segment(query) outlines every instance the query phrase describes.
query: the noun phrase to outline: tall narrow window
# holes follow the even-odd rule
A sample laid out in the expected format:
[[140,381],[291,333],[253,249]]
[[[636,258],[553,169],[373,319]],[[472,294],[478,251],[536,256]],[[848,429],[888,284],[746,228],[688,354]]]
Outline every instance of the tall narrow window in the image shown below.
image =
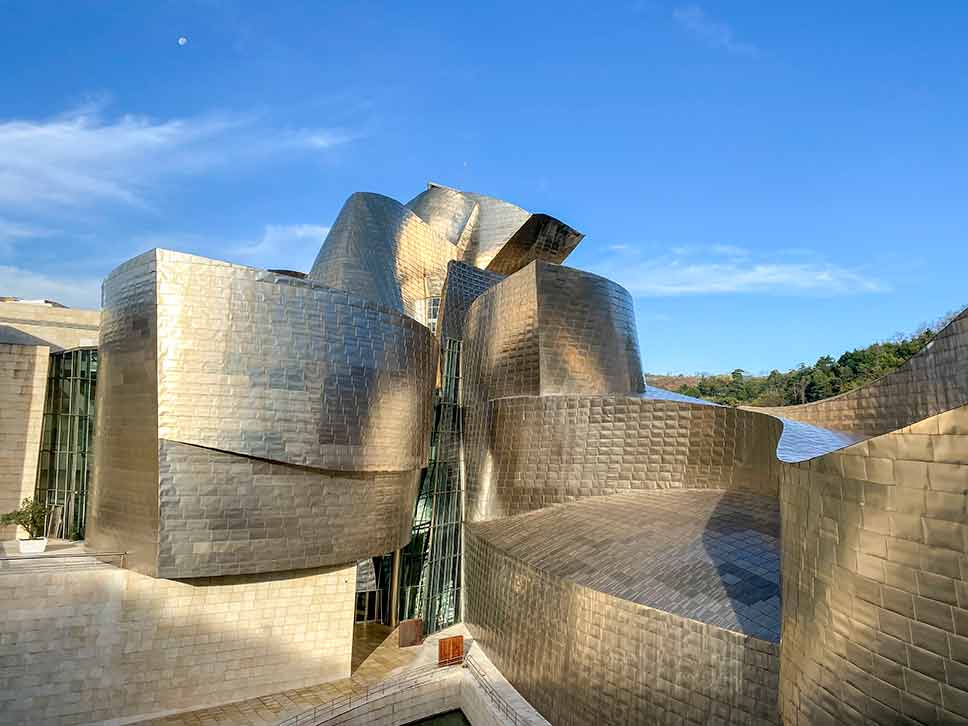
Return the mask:
[[49,365],[35,498],[55,507],[49,524],[51,536],[72,539],[83,539],[89,474],[93,447],[95,393],[98,363],[97,349],[81,348],[52,354]]

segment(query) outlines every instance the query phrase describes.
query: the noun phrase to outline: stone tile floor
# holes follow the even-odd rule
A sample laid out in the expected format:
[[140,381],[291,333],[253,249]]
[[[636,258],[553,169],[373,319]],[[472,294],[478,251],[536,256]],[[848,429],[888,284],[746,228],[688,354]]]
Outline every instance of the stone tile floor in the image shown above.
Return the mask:
[[777,643],[780,636],[779,506],[776,498],[718,490],[656,490],[588,498],[509,518],[470,525],[470,529],[497,547],[547,573],[630,601]]
[[[142,722],[158,726],[211,726],[215,725],[262,726],[272,725],[350,692],[363,693],[367,687],[379,682],[395,671],[410,664],[420,650],[420,646],[402,649],[397,646],[397,631],[380,626],[367,625],[356,625],[354,635],[354,659],[352,677],[314,686],[290,690],[215,707],[186,712]],[[360,649],[355,648],[357,639],[362,645]],[[381,634],[385,636],[372,647]]]

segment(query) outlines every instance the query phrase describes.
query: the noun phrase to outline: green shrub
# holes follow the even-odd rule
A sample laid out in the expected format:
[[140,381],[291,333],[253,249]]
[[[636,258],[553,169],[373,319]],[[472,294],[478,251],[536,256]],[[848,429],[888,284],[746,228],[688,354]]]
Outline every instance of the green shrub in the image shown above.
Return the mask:
[[53,507],[33,500],[28,497],[23,500],[20,509],[0,515],[0,524],[6,525],[15,524],[26,530],[30,538],[39,538],[44,536],[46,517]]

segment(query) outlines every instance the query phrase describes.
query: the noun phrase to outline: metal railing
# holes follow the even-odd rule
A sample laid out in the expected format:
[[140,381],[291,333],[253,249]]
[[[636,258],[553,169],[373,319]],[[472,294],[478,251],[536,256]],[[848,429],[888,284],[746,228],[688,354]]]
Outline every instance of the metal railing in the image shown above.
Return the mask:
[[311,709],[283,720],[276,726],[321,726],[392,694],[414,688],[435,679],[440,673],[454,666],[462,664],[473,677],[498,711],[514,726],[532,726],[533,722],[528,718],[522,715],[498,692],[489,676],[472,657],[468,656],[441,664],[432,664],[414,669],[397,679],[386,680],[380,683],[367,687],[364,691],[347,693]]
[[320,726],[393,693],[410,689],[435,679],[441,673],[455,666],[460,666],[464,659],[462,657],[443,663],[435,663],[414,669],[397,679],[389,679],[367,687],[361,692],[351,692],[337,697],[312,709],[279,722],[278,726]]
[[[124,569],[127,552],[76,552],[58,553],[54,551],[39,554],[28,554],[0,555],[0,572],[5,568],[5,563],[15,563],[25,561],[49,561],[52,566],[56,565],[54,561],[67,558],[84,558],[97,560],[99,564],[111,564],[103,562],[103,558],[118,558],[118,567]],[[30,569],[30,565],[26,564],[23,569]],[[33,568],[37,569],[47,569],[45,568]],[[39,564],[35,562],[31,564]]]
[[464,659],[464,665],[468,672],[473,676],[484,692],[490,699],[499,712],[503,715],[515,726],[530,726],[532,721],[518,713],[516,709],[498,692],[487,673],[470,656]]

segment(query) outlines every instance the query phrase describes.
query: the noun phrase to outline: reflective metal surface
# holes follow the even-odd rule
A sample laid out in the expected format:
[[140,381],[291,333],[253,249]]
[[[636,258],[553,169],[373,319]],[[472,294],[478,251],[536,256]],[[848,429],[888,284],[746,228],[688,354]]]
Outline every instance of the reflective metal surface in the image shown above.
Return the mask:
[[799,465],[783,465],[781,490],[783,598],[783,634],[780,696],[784,722],[815,724],[852,723],[968,723],[968,588],[965,584],[968,546],[968,517],[964,500],[968,494],[968,407],[962,407]]
[[106,280],[96,466],[89,539],[97,546],[136,550],[130,558],[136,569],[156,576],[179,577],[268,571],[342,563],[394,549],[407,541],[418,474],[426,460],[437,345],[430,332],[413,320],[351,294],[297,278],[158,249],[123,265]]

